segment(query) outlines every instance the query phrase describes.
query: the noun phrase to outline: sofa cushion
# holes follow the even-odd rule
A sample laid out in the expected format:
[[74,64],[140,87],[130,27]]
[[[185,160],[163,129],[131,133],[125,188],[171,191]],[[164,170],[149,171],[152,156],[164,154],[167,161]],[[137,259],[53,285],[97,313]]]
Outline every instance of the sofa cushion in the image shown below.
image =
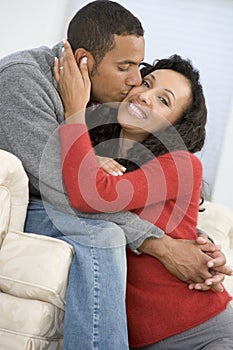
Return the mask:
[[[9,229],[23,230],[26,213],[28,202],[28,178],[25,172],[21,162],[17,157],[10,153],[0,149],[0,180],[1,192],[2,192],[0,204],[1,208],[0,215],[0,222],[4,221],[4,227],[6,223],[6,217],[5,215],[7,209],[9,214],[8,221]],[[6,188],[9,194],[6,197]],[[9,204],[9,199],[10,201],[10,207]],[[0,228],[2,224],[1,222]]]
[[8,332],[8,331],[0,329],[0,349],[9,350],[61,350],[62,348],[60,341],[61,340],[50,340],[38,338],[30,337],[26,335]]
[[205,208],[205,211],[199,213],[198,222],[198,226],[212,237],[216,243],[222,244],[223,249],[233,248],[231,241],[232,237],[233,225],[233,212],[225,206],[211,202],[205,201],[202,208]]
[[47,339],[57,339],[62,337],[63,333],[64,311],[51,304],[36,300],[24,299],[0,292],[0,329],[26,335],[30,337],[41,337]]
[[[229,209],[223,205],[212,202],[205,201],[203,205],[205,211],[199,213],[198,223],[198,227],[205,231],[210,237],[212,237],[216,244],[221,244],[222,250],[225,254],[227,259],[227,264],[233,266],[233,212]],[[233,296],[233,277],[226,276],[224,283],[224,285],[230,294]]]
[[73,255],[73,248],[68,244],[60,240],[41,235],[24,233],[19,231],[9,231],[2,245],[0,257],[0,290],[11,295],[23,298],[36,299],[50,303],[64,310],[65,308],[65,295],[67,284],[69,269]]
[[0,186],[0,249],[3,240],[8,230],[9,223],[10,217],[10,194],[9,190],[5,187],[1,185]]

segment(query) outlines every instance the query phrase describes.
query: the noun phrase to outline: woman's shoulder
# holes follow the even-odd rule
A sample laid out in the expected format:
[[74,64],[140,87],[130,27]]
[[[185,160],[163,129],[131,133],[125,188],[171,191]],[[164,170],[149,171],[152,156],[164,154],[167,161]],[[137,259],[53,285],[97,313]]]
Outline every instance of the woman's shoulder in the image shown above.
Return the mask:
[[200,164],[201,164],[201,160],[198,157],[198,156],[188,151],[184,150],[173,150],[175,151],[168,152],[164,154],[159,156],[158,158],[173,158],[188,159],[195,163]]
[[198,156],[185,150],[176,150],[164,154],[158,157],[159,162],[160,161],[167,162],[169,161],[176,164],[177,166],[182,168],[187,167],[187,169],[191,167],[196,176],[197,175],[200,174],[198,175],[202,176],[202,170],[203,168],[202,163]]

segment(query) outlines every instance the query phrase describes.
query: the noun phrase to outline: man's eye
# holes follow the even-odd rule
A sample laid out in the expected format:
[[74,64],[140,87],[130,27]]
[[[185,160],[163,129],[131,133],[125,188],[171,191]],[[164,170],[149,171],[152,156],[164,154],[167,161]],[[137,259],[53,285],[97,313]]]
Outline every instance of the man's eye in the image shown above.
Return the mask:
[[119,71],[124,72],[124,71],[128,71],[129,67],[130,66],[120,67],[121,66],[118,67]]
[[150,86],[150,85],[146,80],[142,80],[142,85],[146,86],[148,89]]
[[159,97],[160,101],[165,105],[168,106],[168,103],[166,99],[162,97]]

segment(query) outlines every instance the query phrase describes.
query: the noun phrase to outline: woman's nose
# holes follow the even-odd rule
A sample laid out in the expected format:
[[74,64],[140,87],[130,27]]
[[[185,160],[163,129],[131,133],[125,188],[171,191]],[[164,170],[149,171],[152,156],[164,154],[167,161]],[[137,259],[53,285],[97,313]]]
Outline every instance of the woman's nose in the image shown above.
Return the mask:
[[151,105],[152,101],[151,97],[149,93],[150,92],[143,92],[141,93],[140,93],[138,97],[139,97],[140,101],[141,101],[148,105],[149,106]]

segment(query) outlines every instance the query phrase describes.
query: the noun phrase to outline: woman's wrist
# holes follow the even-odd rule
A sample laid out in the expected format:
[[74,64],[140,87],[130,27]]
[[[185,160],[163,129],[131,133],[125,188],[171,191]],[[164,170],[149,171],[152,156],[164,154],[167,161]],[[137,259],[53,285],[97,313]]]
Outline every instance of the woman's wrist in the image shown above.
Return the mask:
[[85,115],[85,110],[80,111],[75,113],[68,112],[65,112],[65,120],[66,124],[73,124],[77,123],[82,124],[86,124]]

